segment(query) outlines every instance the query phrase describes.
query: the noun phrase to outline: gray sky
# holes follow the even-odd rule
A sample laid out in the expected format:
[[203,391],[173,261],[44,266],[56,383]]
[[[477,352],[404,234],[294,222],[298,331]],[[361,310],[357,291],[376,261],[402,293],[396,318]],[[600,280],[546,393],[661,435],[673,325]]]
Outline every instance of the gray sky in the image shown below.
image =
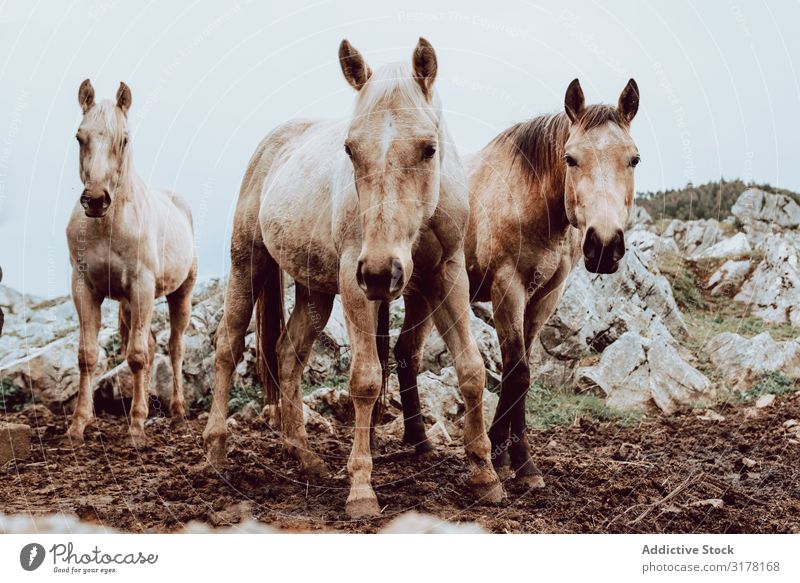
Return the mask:
[[273,126],[296,116],[345,117],[354,95],[342,77],[337,60],[337,45],[344,36],[363,52],[372,66],[408,57],[420,34],[431,40],[439,57],[438,85],[452,132],[463,151],[477,150],[503,128],[530,115],[561,109],[567,83],[579,76],[588,101],[615,102],[628,77],[637,78],[642,104],[632,130],[644,160],[637,171],[637,190],[657,190],[724,177],[767,182],[799,191],[800,67],[799,2],[752,1],[642,2],[499,1],[421,2],[205,2],[14,0],[0,3],[0,259],[6,284],[43,297],[68,293],[69,269],[64,230],[71,209],[82,189],[77,170],[78,85],[90,76],[99,98],[112,97],[121,79],[132,87],[131,130],[135,168],[151,185],[175,188],[188,199],[195,213],[201,278],[227,273],[232,214],[242,174],[257,143]]

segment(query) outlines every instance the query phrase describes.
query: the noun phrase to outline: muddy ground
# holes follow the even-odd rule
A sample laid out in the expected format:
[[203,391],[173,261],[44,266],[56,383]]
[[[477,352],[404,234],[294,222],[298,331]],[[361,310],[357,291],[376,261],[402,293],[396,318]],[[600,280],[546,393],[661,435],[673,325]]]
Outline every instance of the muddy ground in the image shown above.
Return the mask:
[[716,408],[725,420],[703,420],[699,412],[668,418],[647,419],[630,426],[581,419],[572,426],[531,432],[529,438],[548,485],[542,490],[520,491],[508,485],[508,499],[498,507],[476,505],[465,486],[467,466],[460,443],[441,446],[432,456],[420,459],[394,439],[383,437],[372,478],[384,513],[380,519],[352,522],[343,513],[348,484],[345,468],[352,433],[338,426],[336,438],[312,432],[312,446],[326,458],[335,475],[315,485],[299,479],[295,463],[284,454],[276,434],[260,419],[235,427],[229,441],[231,469],[221,475],[205,468],[202,447],[203,420],[191,419],[182,431],[174,431],[164,417],[149,420],[150,446],[138,452],[128,444],[124,418],[101,417],[87,431],[87,445],[77,450],[62,442],[67,420],[56,416],[45,421],[18,413],[0,416],[1,420],[30,422],[35,428],[32,459],[0,468],[0,512],[44,514],[60,512],[78,515],[81,519],[129,531],[180,531],[183,524],[196,519],[216,525],[236,524],[243,512],[279,528],[306,531],[332,530],[373,533],[399,513],[413,509],[456,521],[473,521],[493,532],[594,532],[753,533],[800,532],[800,435],[784,425],[790,419],[800,420],[800,394],[778,396],[773,406],[756,411],[752,406],[728,405]]

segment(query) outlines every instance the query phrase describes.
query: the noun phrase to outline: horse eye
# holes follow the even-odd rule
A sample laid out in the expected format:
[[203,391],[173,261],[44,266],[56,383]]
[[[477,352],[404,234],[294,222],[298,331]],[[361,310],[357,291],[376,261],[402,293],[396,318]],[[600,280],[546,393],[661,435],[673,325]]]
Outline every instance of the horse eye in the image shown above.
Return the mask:
[[640,162],[641,160],[640,156],[637,155],[633,157],[630,162],[630,166],[635,168]]
[[352,159],[352,151],[349,145],[345,144],[344,148],[347,155]]
[[423,151],[423,158],[426,159],[432,159],[436,153],[436,147],[432,145],[427,145]]
[[575,159],[575,158],[568,154],[566,154],[564,158],[564,159],[566,163],[569,167],[574,167],[578,165],[576,160]]

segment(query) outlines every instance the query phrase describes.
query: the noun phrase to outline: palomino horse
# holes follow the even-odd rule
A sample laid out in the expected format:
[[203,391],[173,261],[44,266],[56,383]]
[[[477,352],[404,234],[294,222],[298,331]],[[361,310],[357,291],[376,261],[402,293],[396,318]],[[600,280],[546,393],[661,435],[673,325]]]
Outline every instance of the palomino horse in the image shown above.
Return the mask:
[[[310,450],[303,422],[300,381],[312,344],[328,320],[335,295],[340,292],[353,354],[349,385],[355,411],[354,442],[347,466],[352,484],[345,508],[351,517],[375,515],[380,511],[371,483],[370,420],[384,378],[375,336],[380,311],[388,320],[387,303],[404,293],[408,322],[419,323],[409,335],[418,335],[430,316],[452,352],[460,386],[466,402],[465,445],[471,468],[471,484],[484,500],[497,502],[503,491],[490,460],[490,445],[483,423],[482,400],[485,378],[484,364],[469,328],[469,288],[462,245],[468,217],[466,177],[443,120],[440,102],[433,87],[437,66],[434,49],[422,38],[413,53],[412,66],[392,63],[372,72],[360,53],[344,40],[338,53],[345,78],[358,93],[350,122],[292,121],[277,128],[261,142],[246,171],[236,209],[231,249],[232,267],[216,349],[214,400],[204,437],[211,466],[225,465],[227,404],[232,373],[243,352],[244,339],[255,303],[268,397],[279,385],[281,426],[287,450],[297,458],[305,474],[325,474],[325,463]],[[280,337],[283,290],[280,275],[285,270],[295,280],[296,304]],[[405,341],[409,356],[418,358],[421,345],[412,339]]]
[[80,176],[85,188],[72,213],[67,229],[67,236],[72,268],[72,294],[80,322],[79,362],[80,378],[78,400],[67,435],[73,442],[82,443],[85,428],[93,418],[93,390],[91,377],[98,359],[98,336],[101,320],[101,304],[107,296],[120,302],[119,321],[122,350],[133,373],[134,381],[130,435],[135,446],[145,442],[144,424],[148,413],[148,391],[155,346],[150,327],[155,298],[166,295],[170,314],[169,351],[172,365],[173,391],[170,412],[175,423],[185,418],[185,407],[182,383],[183,335],[189,323],[192,291],[196,276],[197,262],[194,251],[191,212],[186,202],[174,192],[149,189],[132,167],[127,118],[132,99],[129,87],[120,82],[116,102],[109,100],[95,103],[93,87],[87,78],[79,88],[79,102],[84,115],[76,136],[80,146]]
[[[517,482],[528,487],[543,487],[543,476],[531,459],[526,438],[525,399],[530,383],[529,356],[538,334],[556,308],[565,288],[565,280],[583,254],[585,266],[592,273],[615,273],[625,250],[623,231],[630,217],[634,192],[634,169],[641,158],[628,130],[639,106],[639,91],[632,78],[621,93],[617,107],[606,105],[585,105],[583,91],[577,79],[567,87],[564,112],[535,118],[506,129],[468,163],[470,190],[470,217],[464,246],[473,301],[491,301],[503,359],[503,371],[500,400],[490,432],[494,465],[500,474],[508,477],[513,470]],[[407,431],[417,423],[419,412],[414,389],[407,408],[407,392],[402,394]]]

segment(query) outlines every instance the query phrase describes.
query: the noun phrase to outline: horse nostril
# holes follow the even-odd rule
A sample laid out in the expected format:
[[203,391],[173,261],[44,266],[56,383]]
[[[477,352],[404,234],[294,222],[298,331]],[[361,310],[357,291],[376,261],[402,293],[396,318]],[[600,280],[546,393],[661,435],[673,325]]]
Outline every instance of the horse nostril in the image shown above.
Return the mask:
[[363,261],[359,260],[357,264],[356,279],[359,286],[362,290],[366,291],[366,286],[364,281],[363,270],[362,272],[363,266]]
[[583,247],[584,256],[590,259],[594,259],[600,247],[595,228],[590,226],[587,229],[585,236]]
[[88,207],[91,201],[91,198],[87,195],[86,191],[84,191],[81,196],[79,200],[80,200],[80,204],[84,207]]
[[625,252],[625,247],[624,234],[621,229],[617,231],[614,240],[613,257],[615,262],[620,260],[624,256]]
[[389,290],[392,294],[402,289],[404,285],[404,271],[402,263],[399,259],[393,259],[392,263],[390,287]]

